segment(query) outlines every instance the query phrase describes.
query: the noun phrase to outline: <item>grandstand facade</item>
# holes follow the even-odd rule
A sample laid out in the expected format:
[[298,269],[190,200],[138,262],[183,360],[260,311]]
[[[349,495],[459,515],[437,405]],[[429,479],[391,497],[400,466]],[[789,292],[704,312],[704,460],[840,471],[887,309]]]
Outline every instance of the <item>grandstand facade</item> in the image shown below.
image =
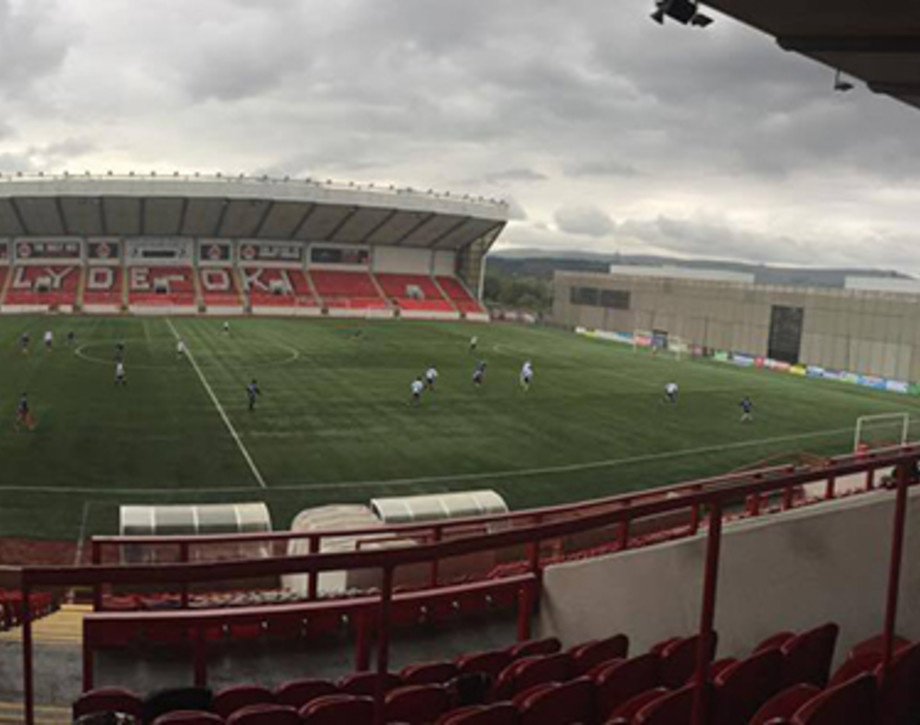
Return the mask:
[[750,275],[680,269],[614,266],[610,274],[557,272],[554,284],[554,320],[564,325],[630,336],[640,330],[662,340],[677,336],[698,354],[737,356],[740,360],[767,361],[821,373],[875,377],[879,386],[906,392],[909,382],[920,382],[920,284],[909,280],[850,276],[842,288],[756,284]]
[[334,184],[330,182],[213,177],[62,176],[0,177],[0,312],[83,311],[91,313],[254,314],[487,319],[480,303],[485,255],[508,221],[507,205],[498,201],[385,187]]

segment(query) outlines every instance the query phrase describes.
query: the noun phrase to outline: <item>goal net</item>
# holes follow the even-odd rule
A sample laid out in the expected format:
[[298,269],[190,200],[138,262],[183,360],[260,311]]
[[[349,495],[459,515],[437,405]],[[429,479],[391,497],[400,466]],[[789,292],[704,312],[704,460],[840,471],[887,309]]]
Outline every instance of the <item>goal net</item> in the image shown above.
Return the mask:
[[679,360],[689,354],[690,346],[683,338],[665,333],[646,330],[635,330],[632,337],[634,351],[642,349],[657,353],[664,353],[672,356]]
[[862,416],[857,419],[854,440],[854,452],[869,450],[905,444],[909,440],[910,426],[910,413],[891,413]]

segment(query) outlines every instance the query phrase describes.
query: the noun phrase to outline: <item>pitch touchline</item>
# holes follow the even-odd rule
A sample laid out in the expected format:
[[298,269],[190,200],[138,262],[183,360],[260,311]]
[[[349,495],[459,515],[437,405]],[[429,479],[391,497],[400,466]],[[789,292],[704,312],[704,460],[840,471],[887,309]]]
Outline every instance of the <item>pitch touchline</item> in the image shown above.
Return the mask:
[[[687,449],[681,449],[621,458],[549,467],[480,473],[380,480],[333,482],[323,482],[293,486],[272,486],[270,491],[300,491],[331,488],[362,488],[374,486],[403,486],[424,483],[439,483],[494,479],[524,478],[546,474],[605,468],[613,468],[625,465],[742,448],[853,433],[853,427],[848,427],[796,434]],[[247,490],[241,487],[221,488],[206,488],[190,491],[186,488],[180,489],[131,489],[21,486],[0,486],[0,491],[11,491],[43,493],[112,493],[121,495],[189,492],[198,495],[235,493]]]
[[[255,479],[262,488],[268,488],[265,481],[220,402],[197,363],[187,344],[185,348],[186,356],[218,411],[222,419],[248,465]],[[167,318],[166,322],[178,342],[181,338],[171,320]]]

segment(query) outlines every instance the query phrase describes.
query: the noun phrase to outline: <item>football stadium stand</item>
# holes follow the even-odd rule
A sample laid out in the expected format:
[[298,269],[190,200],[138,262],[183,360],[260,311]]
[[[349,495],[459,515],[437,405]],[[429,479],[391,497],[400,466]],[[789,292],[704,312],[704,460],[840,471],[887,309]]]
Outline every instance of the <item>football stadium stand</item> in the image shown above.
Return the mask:
[[485,255],[508,221],[508,206],[502,202],[390,188],[285,180],[188,177],[0,176],[0,312],[56,311],[127,312],[139,314],[178,313],[365,316],[488,319],[471,289],[481,289]]
[[[900,571],[914,571],[917,562],[905,544],[905,524],[920,503],[914,492],[920,447],[908,445],[839,457],[821,464],[749,471],[656,491],[546,509],[370,528],[380,545],[345,551],[325,550],[323,539],[343,536],[342,530],[159,537],[93,538],[91,567],[22,567],[16,574],[27,723],[34,722],[33,620],[54,609],[48,594],[80,588],[93,591],[93,610],[82,618],[83,693],[74,704],[75,717],[113,708],[152,723],[144,712],[152,699],[96,683],[98,653],[128,649],[136,653],[165,648],[191,657],[196,714],[171,714],[157,722],[341,722],[398,723],[653,723],[894,725],[920,714],[918,621],[913,607],[898,608],[900,591],[912,599],[917,583]],[[242,676],[231,686],[209,691],[209,654],[233,641],[267,647],[309,642],[324,635],[352,640],[353,672],[335,677],[290,673],[286,680],[266,683]],[[432,633],[499,617],[513,611],[518,643],[493,649],[468,648],[440,659],[414,659],[391,671],[390,650],[402,633],[433,627]],[[463,580],[443,562],[489,552],[507,552],[516,567]],[[377,570],[377,580],[362,590],[318,596],[318,574],[342,570]],[[257,586],[219,592],[220,582],[276,580],[294,572],[311,578],[305,599]],[[207,559],[201,552],[231,542],[278,544],[269,556]],[[175,563],[122,564],[121,551],[147,546],[174,550]],[[665,521],[668,537],[636,534],[647,521]],[[285,547],[294,538],[307,538],[309,554],[285,555]],[[857,477],[863,488],[841,497],[835,482]],[[425,571],[424,581],[407,586],[400,570]],[[800,497],[802,492],[824,481],[820,502]],[[853,546],[853,530],[866,541]],[[125,594],[140,586],[146,594]]]
[[191,266],[132,266],[127,269],[128,281],[128,298],[131,311],[142,311],[148,308],[196,308],[196,293],[194,271]]
[[352,272],[321,270],[312,270],[309,274],[316,292],[326,306],[332,308],[386,308],[386,301],[382,296],[372,276],[365,272]]
[[10,281],[6,293],[4,305],[11,308],[31,311],[75,305],[82,272],[82,268],[77,266],[41,265],[43,266],[14,266],[10,271]]

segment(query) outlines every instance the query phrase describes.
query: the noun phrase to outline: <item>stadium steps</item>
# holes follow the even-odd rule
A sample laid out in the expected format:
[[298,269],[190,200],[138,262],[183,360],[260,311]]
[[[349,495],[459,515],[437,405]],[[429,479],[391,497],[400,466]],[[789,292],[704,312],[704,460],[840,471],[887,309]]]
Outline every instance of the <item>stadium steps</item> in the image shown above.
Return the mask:
[[248,295],[244,288],[243,281],[239,269],[236,265],[231,265],[231,277],[236,289],[240,304],[245,310],[250,304],[250,300]]
[[192,277],[195,299],[195,308],[200,311],[205,308],[205,299],[201,283],[200,274],[200,270],[197,266],[193,266]]
[[88,267],[82,264],[79,268],[79,277],[76,296],[76,305],[82,309],[84,301],[84,297]]
[[368,272],[374,287],[380,298],[384,300],[386,305],[387,309],[391,309],[395,306],[391,302],[389,297],[384,290],[376,276],[376,274],[372,272]]
[[446,292],[443,288],[435,275],[430,275],[430,279],[441,295],[443,299],[448,301],[451,305],[454,310],[459,312],[460,310],[456,303]]
[[[59,610],[32,623],[33,641],[37,644],[71,646],[80,647],[82,643],[82,625],[84,616],[92,612],[92,607],[87,605],[63,604]],[[0,642],[22,642],[21,627],[15,627],[9,631],[0,633]]]
[[[71,709],[66,707],[35,704],[35,725],[67,725],[72,722]],[[22,703],[13,703],[0,701],[0,725],[21,725],[25,718]]]
[[0,289],[0,305],[4,304],[6,300],[8,290],[13,276],[12,273],[12,267],[6,267],[6,275],[2,285],[2,289]]

